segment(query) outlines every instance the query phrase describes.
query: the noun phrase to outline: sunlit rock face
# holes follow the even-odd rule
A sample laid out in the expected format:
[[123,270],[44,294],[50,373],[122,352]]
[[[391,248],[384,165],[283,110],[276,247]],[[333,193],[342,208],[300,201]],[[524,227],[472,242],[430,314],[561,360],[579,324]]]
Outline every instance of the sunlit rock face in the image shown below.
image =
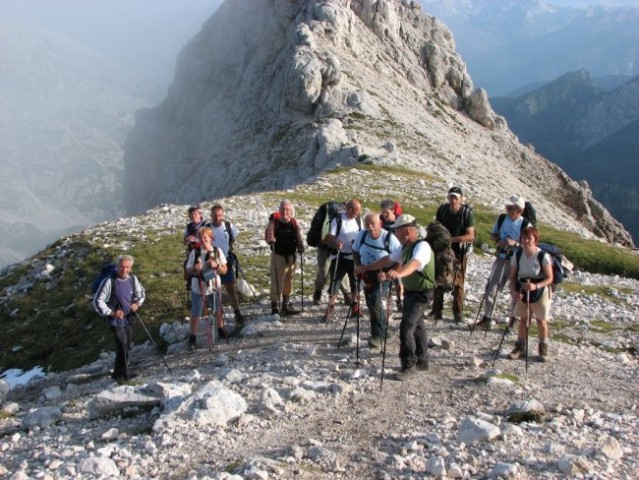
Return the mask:
[[566,176],[561,170],[519,143],[502,118],[493,113],[484,91],[475,90],[464,63],[456,51],[452,34],[442,22],[422,11],[419,2],[404,0],[355,1],[327,0],[274,0],[259,2],[226,1],[182,51],[178,60],[175,78],[164,101],[157,108],[138,112],[135,128],[125,143],[125,194],[127,211],[133,214],[165,201],[190,203],[240,192],[289,187],[327,169],[367,162],[385,165],[402,165],[465,187],[470,199],[502,209],[504,199],[516,191],[533,200],[547,222],[572,230],[588,230],[615,242],[630,244],[630,237],[592,197],[589,191]]

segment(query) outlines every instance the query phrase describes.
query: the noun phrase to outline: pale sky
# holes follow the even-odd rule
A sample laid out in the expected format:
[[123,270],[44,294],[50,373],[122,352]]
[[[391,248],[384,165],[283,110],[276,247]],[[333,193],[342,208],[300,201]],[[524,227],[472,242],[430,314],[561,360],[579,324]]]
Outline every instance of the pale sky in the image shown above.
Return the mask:
[[199,31],[202,25],[214,12],[223,0],[0,0],[0,21],[31,23],[45,28],[63,32],[89,45],[130,71],[160,87],[166,87],[173,78],[176,57],[185,43]]

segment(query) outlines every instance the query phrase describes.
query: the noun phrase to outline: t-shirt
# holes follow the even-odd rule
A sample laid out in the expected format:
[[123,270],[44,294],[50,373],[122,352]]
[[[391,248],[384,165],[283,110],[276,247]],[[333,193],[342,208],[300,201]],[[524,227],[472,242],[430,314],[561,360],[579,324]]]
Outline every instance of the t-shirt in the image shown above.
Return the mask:
[[[223,253],[225,257],[228,256],[230,239],[226,227],[225,221],[222,221],[220,226],[216,227],[211,224],[210,226],[213,231],[214,236],[213,245],[219,248]],[[234,241],[240,233],[236,226],[232,223],[230,223],[230,228]]]
[[[421,241],[415,246],[411,260],[416,259],[419,263],[416,271],[422,272],[425,267],[430,261],[432,254],[432,250],[429,244],[425,241]],[[399,248],[397,249],[391,250],[390,256],[390,260],[397,263],[402,263],[402,256],[403,248]]]
[[[527,257],[526,253],[522,251],[519,267],[518,278],[521,279],[544,279],[543,266],[551,263],[551,259],[549,254],[544,254],[542,264],[540,266],[538,259],[538,255],[541,250],[539,247],[535,247],[535,252],[531,257]],[[517,255],[513,255],[511,259],[511,267],[517,267]]]
[[[209,295],[216,292],[217,288],[220,284],[220,278],[217,273],[214,278],[208,281],[203,281],[203,285],[200,284],[200,277],[196,275],[191,278],[191,290],[196,293],[202,294],[202,285],[206,289],[205,295]],[[195,261],[195,257],[197,250],[193,250],[190,254],[186,266],[187,270],[193,268]],[[216,260],[221,265],[226,265],[226,257],[219,247],[218,247]],[[203,248],[200,248],[198,261],[205,262],[207,253]]]
[[[475,226],[474,215],[472,209],[468,206],[462,205],[457,213],[452,213],[448,204],[443,204],[438,213],[441,212],[437,219],[450,233],[454,237],[465,235],[467,231],[467,229]],[[461,252],[461,245],[458,243],[453,243],[452,248],[456,254]]]
[[349,219],[346,214],[342,214],[341,219],[341,228],[338,236],[336,235],[337,229],[337,218],[333,219],[330,225],[329,234],[335,237],[336,241],[342,240],[343,244],[340,254],[348,257],[352,256],[352,244],[356,238],[360,230],[360,225],[357,221],[357,218]]
[[[498,236],[498,240],[507,240],[508,238],[519,241],[521,235],[522,225],[525,221],[526,226],[532,225],[522,216],[513,221],[508,215],[505,215],[504,220],[500,228],[498,226],[499,220],[496,221],[490,233]],[[507,258],[508,255],[504,252],[499,252],[499,258]]]
[[366,229],[359,232],[353,245],[353,251],[359,253],[362,266],[363,265],[368,265],[390,254],[384,248],[387,236],[389,236],[388,241],[388,247],[390,251],[397,249],[401,249],[401,245],[398,240],[394,235],[383,229],[382,228],[381,233],[377,239],[373,239],[369,232]]

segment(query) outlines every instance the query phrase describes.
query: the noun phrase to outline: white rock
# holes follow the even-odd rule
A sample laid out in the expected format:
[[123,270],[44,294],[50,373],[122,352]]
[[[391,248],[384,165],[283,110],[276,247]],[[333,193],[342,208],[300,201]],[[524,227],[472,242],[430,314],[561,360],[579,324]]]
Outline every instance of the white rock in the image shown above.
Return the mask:
[[78,464],[78,471],[87,475],[102,476],[111,476],[118,477],[120,476],[120,472],[114,461],[112,459],[100,456],[91,456],[84,459]]
[[500,429],[496,426],[487,422],[474,417],[466,417],[462,422],[456,436],[456,440],[467,445],[471,445],[478,442],[489,441],[494,439],[500,436]]

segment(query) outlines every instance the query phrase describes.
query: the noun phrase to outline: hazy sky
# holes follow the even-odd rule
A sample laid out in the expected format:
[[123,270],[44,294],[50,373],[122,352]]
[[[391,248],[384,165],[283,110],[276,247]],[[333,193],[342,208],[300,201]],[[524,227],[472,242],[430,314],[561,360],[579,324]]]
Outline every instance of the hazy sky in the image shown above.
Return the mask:
[[47,28],[63,32],[86,43],[142,78],[164,88],[169,84],[173,76],[176,57],[182,47],[196,33],[222,2],[222,0],[0,0],[0,21],[32,23]]

